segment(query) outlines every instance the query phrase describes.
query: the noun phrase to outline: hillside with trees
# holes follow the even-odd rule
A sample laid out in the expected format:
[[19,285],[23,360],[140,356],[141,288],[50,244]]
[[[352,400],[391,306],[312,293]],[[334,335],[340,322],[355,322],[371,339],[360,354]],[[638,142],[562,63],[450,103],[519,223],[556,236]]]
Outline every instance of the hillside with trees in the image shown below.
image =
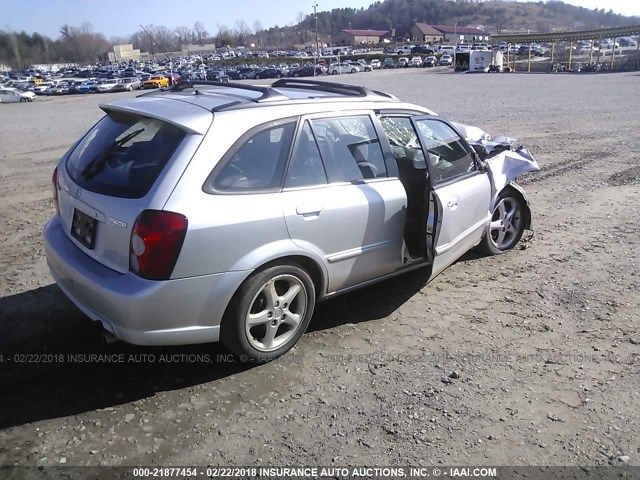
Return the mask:
[[[127,37],[112,37],[107,40],[103,33],[95,32],[90,24],[85,23],[79,27],[61,26],[59,38],[55,39],[36,33],[0,31],[0,63],[17,69],[38,63],[63,62],[93,63],[105,59],[107,51],[115,44],[131,43],[142,51],[153,53],[179,51],[182,43],[214,43],[219,46],[237,46],[254,44],[258,48],[290,48],[312,44],[315,37],[316,20],[313,15],[300,12],[295,24],[265,28],[257,21],[251,26],[239,18],[232,27],[220,24],[206,26],[200,20],[192,26],[144,26],[151,36],[141,29]],[[458,0],[386,0],[373,3],[366,9],[340,8],[318,13],[317,23],[320,36],[326,42],[331,34],[343,29],[389,29],[418,22],[437,24],[482,25],[488,32],[501,33],[514,31],[547,32],[560,30],[585,29],[640,24],[640,17],[629,17],[600,9],[588,9],[571,5],[558,1],[537,2]]]

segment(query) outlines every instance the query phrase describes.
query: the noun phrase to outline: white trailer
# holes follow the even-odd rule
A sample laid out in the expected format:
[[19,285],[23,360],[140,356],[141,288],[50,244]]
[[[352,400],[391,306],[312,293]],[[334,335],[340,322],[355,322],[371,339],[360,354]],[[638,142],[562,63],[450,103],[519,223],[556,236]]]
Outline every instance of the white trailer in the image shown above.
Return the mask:
[[490,72],[490,66],[500,67],[498,71],[502,71],[503,65],[503,55],[501,51],[474,50],[469,53],[469,72]]

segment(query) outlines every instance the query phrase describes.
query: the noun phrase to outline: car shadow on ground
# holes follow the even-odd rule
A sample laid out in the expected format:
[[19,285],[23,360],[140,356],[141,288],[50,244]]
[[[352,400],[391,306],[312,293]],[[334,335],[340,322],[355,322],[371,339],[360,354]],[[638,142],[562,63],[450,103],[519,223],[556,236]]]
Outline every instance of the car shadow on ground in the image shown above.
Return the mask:
[[[174,390],[214,381],[251,369],[255,365],[234,361],[220,344],[166,347],[141,347],[120,342],[106,344],[101,328],[76,309],[54,284],[0,299],[0,392],[0,429],[52,418],[67,416],[118,405],[150,397],[158,392]],[[350,323],[358,323],[385,318],[407,301],[427,283],[429,271],[424,268],[318,304],[308,332],[319,331]]]

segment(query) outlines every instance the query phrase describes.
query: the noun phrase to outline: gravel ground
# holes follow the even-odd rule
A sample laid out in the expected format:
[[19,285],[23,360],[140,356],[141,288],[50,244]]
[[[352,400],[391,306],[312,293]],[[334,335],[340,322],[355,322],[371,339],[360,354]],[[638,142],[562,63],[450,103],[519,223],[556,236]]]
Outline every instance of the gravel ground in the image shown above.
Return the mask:
[[307,333],[292,352],[272,363],[251,368],[230,362],[225,351],[216,345],[146,349],[122,344],[104,345],[97,329],[63,297],[47,272],[40,231],[53,212],[50,178],[56,159],[102,115],[96,104],[131,94],[42,98],[31,104],[0,105],[0,213],[4,226],[0,238],[0,465],[223,465],[309,464],[342,465],[444,464],[483,465],[640,465],[640,431],[638,408],[640,352],[639,314],[640,128],[637,74],[583,75],[463,75],[417,70],[373,72],[339,79],[391,92],[406,100],[426,105],[448,118],[519,138],[536,156],[543,170],[522,179],[534,212],[535,235],[518,250],[491,259],[470,253],[426,286],[425,272],[415,272],[321,304]]

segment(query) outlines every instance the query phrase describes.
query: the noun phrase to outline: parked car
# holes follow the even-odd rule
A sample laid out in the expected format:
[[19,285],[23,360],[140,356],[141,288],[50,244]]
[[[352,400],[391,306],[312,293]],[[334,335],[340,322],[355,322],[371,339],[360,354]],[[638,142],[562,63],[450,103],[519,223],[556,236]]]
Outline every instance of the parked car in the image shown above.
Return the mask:
[[409,67],[409,58],[407,57],[400,57],[399,59],[398,57],[397,66],[399,68],[405,68]]
[[514,140],[490,136],[478,128],[448,122],[428,109],[364,87],[313,80],[281,79],[269,86],[233,84],[229,89],[199,85],[197,96],[187,82],[140,97],[100,105],[106,115],[59,160],[52,177],[55,214],[43,230],[46,258],[55,281],[74,304],[90,318],[99,321],[111,336],[139,345],[173,345],[221,341],[242,360],[269,361],[292,348],[307,328],[317,301],[425,266],[432,278],[476,245],[486,254],[499,254],[513,249],[531,223],[531,211],[523,189],[513,182],[523,173],[538,170],[537,162],[525,148],[514,148]]
[[168,78],[163,75],[154,75],[147,80],[143,82],[143,89],[157,88],[161,88],[166,87],[170,84]]
[[422,58],[418,56],[413,56],[415,57],[412,57],[409,63],[409,66],[412,67],[421,67],[422,65]]
[[433,67],[437,64],[437,60],[435,56],[427,56],[424,61],[423,63],[423,67]]
[[20,91],[16,89],[12,88],[0,87],[0,103],[32,102],[36,98],[36,94],[32,92],[28,91]]
[[440,61],[440,65],[443,66],[449,66],[453,65],[453,60],[452,56],[448,54],[445,54],[441,56]]
[[94,90],[98,93],[104,93],[111,92],[114,87],[119,83],[119,79],[115,78],[110,79],[106,79],[100,80],[96,85]]
[[369,63],[368,65],[365,59],[358,59],[356,63],[360,71],[369,72],[373,70],[373,68]]
[[206,80],[211,81],[227,83],[230,81],[230,76],[225,73],[224,71],[220,70],[212,70],[207,72],[206,76]]
[[430,55],[434,53],[434,49],[432,47],[425,45],[420,45],[412,48],[411,51],[412,54],[425,54]]
[[89,93],[91,92],[93,87],[97,84],[97,80],[87,80],[80,85],[79,90],[78,88],[79,93]]
[[388,69],[392,68],[396,68],[396,65],[394,60],[392,57],[388,57],[384,59],[383,68]]
[[[180,82],[181,78],[179,74],[177,73],[170,73],[166,75],[169,80],[169,86],[174,85]],[[142,82],[140,78],[139,77],[135,77],[137,78]]]
[[83,82],[81,81],[76,80],[76,81],[69,82],[69,87],[67,93],[70,94],[74,94],[81,93],[79,89]]
[[142,82],[136,77],[128,77],[124,78],[121,78],[119,83],[113,86],[111,90],[112,92],[125,91],[130,91],[137,90],[142,88]]
[[55,85],[49,87],[46,91],[47,95],[65,95],[69,93],[70,85],[70,83],[66,82],[60,82]]
[[36,85],[35,85],[32,91],[37,95],[39,95],[44,94],[44,91],[51,87],[55,85],[51,82],[42,82]]
[[292,68],[287,75],[290,77],[305,77],[320,76],[324,74],[323,68],[318,66],[315,67],[311,66],[306,66],[304,67]]
[[228,71],[228,76],[229,74],[230,79],[234,80],[247,79],[254,79],[255,77],[256,69],[252,68],[241,68]]
[[282,78],[286,76],[286,72],[279,68],[267,68],[256,71],[255,76],[256,79],[265,79]]
[[369,64],[372,69],[380,69],[382,66],[381,61],[378,59],[374,59],[372,60],[371,60],[370,64]]
[[356,64],[344,63],[337,63],[329,66],[327,73],[330,75],[334,75],[348,73],[356,73],[360,71],[360,68]]

